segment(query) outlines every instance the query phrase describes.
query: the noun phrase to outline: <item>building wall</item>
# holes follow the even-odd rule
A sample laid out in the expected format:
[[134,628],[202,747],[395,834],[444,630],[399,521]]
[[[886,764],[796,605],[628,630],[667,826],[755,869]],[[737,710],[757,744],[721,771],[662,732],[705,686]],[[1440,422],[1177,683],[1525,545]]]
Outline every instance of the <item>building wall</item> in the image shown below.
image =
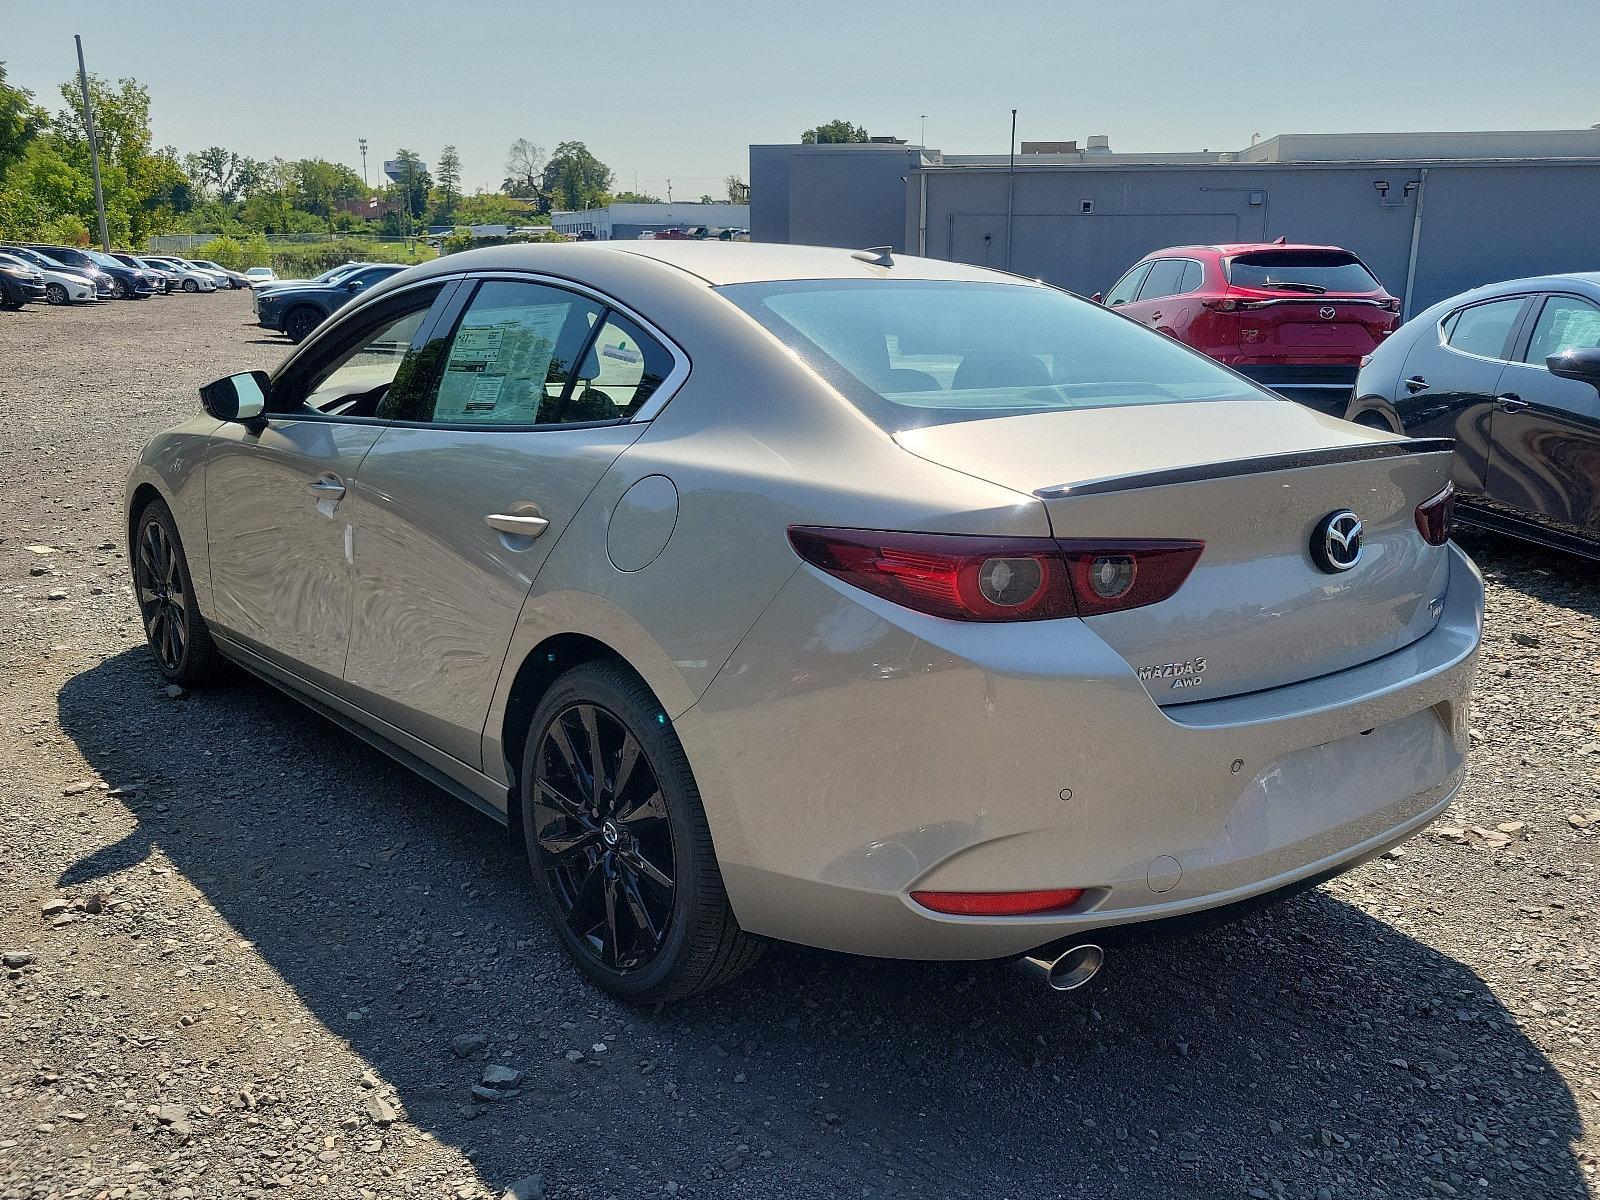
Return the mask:
[[677,202],[673,203],[620,203],[601,208],[577,211],[560,210],[551,215],[552,228],[565,233],[593,232],[597,239],[632,238],[642,231],[674,227],[704,225],[719,228],[747,228],[750,217],[750,206],[725,203],[704,204]]
[[[1419,195],[1424,205],[1409,312],[1471,286],[1519,275],[1600,268],[1600,228],[1587,198],[1600,193],[1600,162],[1445,164],[1426,166],[1426,183],[1406,193],[1407,181],[1423,181],[1423,165],[1398,163],[1019,168],[1016,174],[1009,262],[1006,249],[1007,173],[1002,169],[938,169],[914,173],[899,206],[906,227],[900,240],[914,253],[922,232],[922,187],[926,187],[926,255],[1033,275],[1084,294],[1107,290],[1125,269],[1151,250],[1179,244],[1273,239],[1342,245],[1359,255],[1392,293],[1404,297]],[[847,181],[833,180],[827,196],[790,192],[791,227],[802,227],[841,206],[849,191]],[[1376,182],[1388,181],[1387,195],[1378,193]],[[860,196],[876,194],[865,181]]]
[[784,145],[750,147],[751,240],[859,248],[887,245],[906,253],[906,230],[902,212],[908,177],[922,165],[921,149],[914,147],[862,143],[814,146]]

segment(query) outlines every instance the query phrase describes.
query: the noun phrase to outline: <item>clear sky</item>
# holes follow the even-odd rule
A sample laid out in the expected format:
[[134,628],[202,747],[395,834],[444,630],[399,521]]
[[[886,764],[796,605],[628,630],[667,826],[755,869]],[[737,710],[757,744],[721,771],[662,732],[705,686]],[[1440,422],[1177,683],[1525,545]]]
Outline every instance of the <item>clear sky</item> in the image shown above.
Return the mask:
[[54,112],[57,86],[75,70],[72,34],[83,33],[90,69],[111,78],[133,76],[150,87],[156,141],[190,152],[216,143],[257,157],[324,157],[361,167],[357,138],[368,137],[371,179],[398,146],[412,147],[431,165],[446,142],[459,147],[468,190],[497,187],[509,142],[525,135],[548,150],[562,140],[579,139],[616,171],[617,186],[688,198],[721,193],[723,175],[747,175],[748,143],[796,141],[804,128],[837,117],[915,141],[926,113],[927,144],[954,152],[1005,152],[1010,107],[1017,106],[1019,139],[1065,139],[1107,133],[1115,150],[1234,149],[1255,133],[1570,128],[1600,123],[1600,88],[1595,71],[1600,0],[1007,0],[789,0],[524,3],[518,0],[161,1],[0,0],[0,54],[14,83],[29,88]]

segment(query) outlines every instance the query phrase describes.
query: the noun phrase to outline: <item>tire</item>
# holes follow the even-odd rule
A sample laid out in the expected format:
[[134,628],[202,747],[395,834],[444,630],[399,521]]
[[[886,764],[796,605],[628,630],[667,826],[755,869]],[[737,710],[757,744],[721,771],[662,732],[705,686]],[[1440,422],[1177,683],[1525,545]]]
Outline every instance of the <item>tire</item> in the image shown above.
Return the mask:
[[320,311],[308,306],[302,306],[291,310],[285,317],[283,323],[283,331],[291,341],[298,344],[311,334],[323,320],[323,315]]
[[1390,424],[1378,411],[1369,410],[1358,415],[1354,420],[1354,424],[1386,432],[1395,432]]
[[185,292],[194,293],[199,292],[199,285],[197,281],[191,278],[182,281],[182,287]]
[[223,663],[195,600],[191,575],[172,514],[165,502],[155,499],[139,512],[130,549],[135,595],[151,651],[162,674],[168,681],[187,687],[202,686],[218,677]]
[[46,301],[52,305],[66,305],[70,303],[70,298],[66,286],[57,282],[51,282],[46,285]]
[[[695,782],[681,744],[644,681],[618,661],[597,661],[578,666],[556,680],[534,711],[523,753],[519,784],[522,835],[538,895],[558,936],[583,973],[607,992],[636,1003],[670,1003],[725,982],[755,964],[767,942],[740,929],[729,904]],[[598,791],[589,782],[594,746],[598,746],[604,780]],[[630,741],[637,753],[628,769],[622,766]]]
[[121,279],[113,279],[113,296],[117,299],[126,299],[130,298],[130,291],[126,282]]

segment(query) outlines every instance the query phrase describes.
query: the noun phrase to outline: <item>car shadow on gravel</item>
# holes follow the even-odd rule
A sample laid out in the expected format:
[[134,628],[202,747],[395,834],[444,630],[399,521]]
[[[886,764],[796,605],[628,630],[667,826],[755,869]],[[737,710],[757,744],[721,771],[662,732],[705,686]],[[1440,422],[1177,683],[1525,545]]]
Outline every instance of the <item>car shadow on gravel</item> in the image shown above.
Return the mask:
[[[409,1124],[466,1153],[494,1189],[538,1169],[555,1195],[659,1195],[670,1180],[691,1196],[1151,1196],[1478,1195],[1562,1198],[1588,1195],[1572,1149],[1582,1122],[1563,1078],[1472,970],[1321,890],[1206,937],[1117,952],[1088,989],[1058,997],[1001,965],[895,963],[778,947],[742,979],[661,1013],[621,1006],[580,982],[532,908],[522,856],[499,828],[263,684],[243,679],[172,702],[143,650],[125,652],[72,678],[59,695],[60,723],[107,784],[141,786],[123,799],[138,827],[63,873],[64,891],[111,885],[159,848],[329,1031],[391,1085]],[[359,1068],[323,1086],[329,1125],[364,1112]],[[471,1096],[487,1061],[526,1072],[516,1094],[485,1104]],[[225,966],[202,968],[199,955],[185,962],[217,985],[219,1010],[253,1002]],[[226,1115],[196,1122],[197,1137],[227,1144]],[[461,1034],[487,1034],[487,1048],[461,1059],[450,1045]],[[158,911],[144,936],[168,933]]]

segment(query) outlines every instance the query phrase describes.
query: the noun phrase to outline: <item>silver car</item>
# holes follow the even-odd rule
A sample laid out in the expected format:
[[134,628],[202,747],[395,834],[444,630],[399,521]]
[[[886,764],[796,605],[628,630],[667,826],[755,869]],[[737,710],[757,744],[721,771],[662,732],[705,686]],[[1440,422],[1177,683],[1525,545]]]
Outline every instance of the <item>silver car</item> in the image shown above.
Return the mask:
[[1450,445],[1353,426],[1275,397],[1205,357],[1097,305],[1013,275],[888,253],[752,244],[623,241],[500,247],[454,255],[394,276],[339,311],[274,371],[232,376],[201,389],[205,413],[152,439],[128,479],[127,510],[138,601],[160,673],[183,686],[206,682],[224,659],[260,675],[520,834],[554,930],[599,985],[634,1000],[675,1000],[741,972],[773,938],[880,957],[1027,960],[1056,988],[1085,981],[1107,945],[1177,917],[1222,916],[1337,874],[1416,833],[1447,806],[1466,773],[1468,698],[1484,612],[1481,577],[1450,541]]

